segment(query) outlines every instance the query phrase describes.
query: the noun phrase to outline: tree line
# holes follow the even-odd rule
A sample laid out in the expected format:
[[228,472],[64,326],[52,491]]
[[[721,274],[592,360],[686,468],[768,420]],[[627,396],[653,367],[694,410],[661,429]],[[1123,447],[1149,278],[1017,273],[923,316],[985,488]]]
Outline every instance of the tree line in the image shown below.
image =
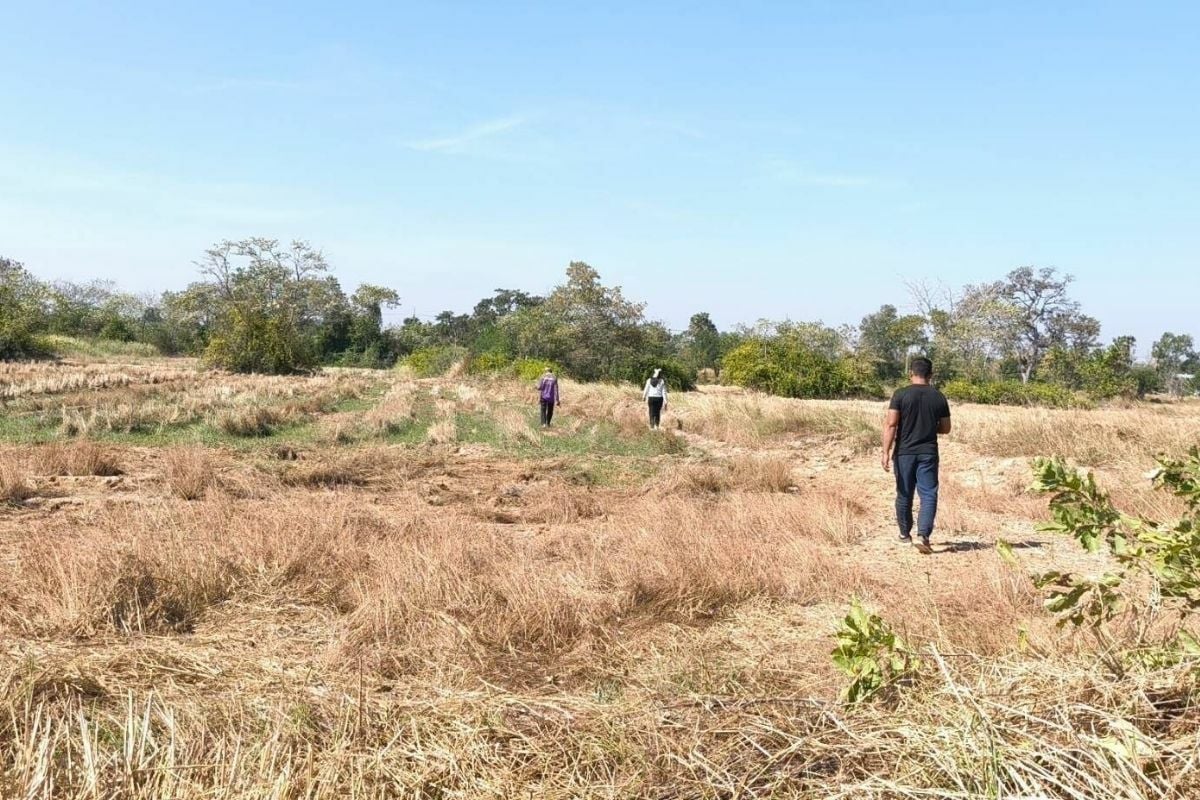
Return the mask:
[[166,355],[196,355],[212,366],[238,372],[293,373],[328,365],[385,368],[402,363],[419,374],[432,375],[459,363],[470,371],[533,375],[548,363],[578,380],[639,381],[656,366],[680,389],[715,380],[791,397],[876,396],[903,380],[908,360],[918,354],[933,358],[942,387],[957,398],[982,402],[1029,402],[1058,405],[1166,391],[1181,393],[1200,390],[1200,358],[1191,335],[1167,332],[1152,344],[1149,361],[1136,361],[1133,336],[1100,341],[1100,324],[1070,296],[1071,277],[1048,268],[1021,267],[996,281],[956,288],[911,284],[912,313],[903,314],[893,305],[883,305],[855,326],[830,327],[820,322],[766,321],[719,331],[708,313],[694,313],[685,332],[675,332],[646,316],[645,304],[628,299],[619,287],[604,285],[598,272],[583,261],[569,264],[563,282],[543,297],[515,289],[498,289],[464,314],[446,310],[430,321],[409,317],[397,325],[384,325],[384,311],[400,304],[396,289],[368,284],[344,292],[322,252],[306,242],[253,238],[214,244],[197,263],[199,278],[185,289],[154,296],[131,295],[110,282],[39,281],[19,262],[0,257],[0,359],[48,357],[47,334],[147,343]]

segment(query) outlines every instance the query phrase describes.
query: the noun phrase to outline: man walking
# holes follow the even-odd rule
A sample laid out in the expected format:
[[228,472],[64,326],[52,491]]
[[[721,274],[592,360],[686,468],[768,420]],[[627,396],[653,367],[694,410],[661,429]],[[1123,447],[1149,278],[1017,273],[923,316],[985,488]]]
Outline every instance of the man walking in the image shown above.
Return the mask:
[[939,458],[938,435],[951,432],[950,406],[942,393],[930,385],[933,365],[928,358],[913,358],[910,369],[910,385],[897,390],[891,399],[883,430],[881,465],[886,472],[894,467],[896,486],[895,506],[901,542],[912,543],[914,494],[920,497],[920,507],[917,519],[918,551],[924,554],[932,553],[929,543],[937,511]]
[[551,368],[547,366],[537,385],[537,389],[539,397],[541,427],[548,428],[551,424],[554,412],[556,406],[561,406],[558,380]]

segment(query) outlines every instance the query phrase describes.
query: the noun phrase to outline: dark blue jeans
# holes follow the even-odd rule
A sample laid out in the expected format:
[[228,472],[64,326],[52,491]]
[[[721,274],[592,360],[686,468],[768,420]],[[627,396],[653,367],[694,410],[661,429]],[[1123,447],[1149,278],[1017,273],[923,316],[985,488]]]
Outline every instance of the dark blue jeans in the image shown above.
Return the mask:
[[893,467],[897,490],[895,506],[898,525],[902,536],[910,536],[914,524],[913,513],[914,494],[920,497],[920,506],[917,521],[917,531],[920,536],[926,537],[932,534],[937,510],[939,456],[932,454],[919,455],[895,455]]

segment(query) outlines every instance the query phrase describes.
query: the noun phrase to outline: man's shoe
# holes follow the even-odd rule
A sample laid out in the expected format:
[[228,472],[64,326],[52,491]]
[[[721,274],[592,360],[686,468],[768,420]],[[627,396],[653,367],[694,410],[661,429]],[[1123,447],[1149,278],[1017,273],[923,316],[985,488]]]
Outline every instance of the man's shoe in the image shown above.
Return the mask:
[[920,536],[916,548],[918,552],[924,555],[932,554],[932,550],[928,536]]
[[911,535],[907,535],[901,534],[898,538],[899,542],[903,544],[912,544],[912,539]]

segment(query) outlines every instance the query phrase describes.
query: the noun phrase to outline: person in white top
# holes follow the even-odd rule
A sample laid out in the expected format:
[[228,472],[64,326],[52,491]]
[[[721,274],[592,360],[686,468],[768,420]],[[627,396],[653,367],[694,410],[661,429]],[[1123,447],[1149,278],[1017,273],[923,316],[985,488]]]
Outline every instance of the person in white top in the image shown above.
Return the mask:
[[643,396],[648,405],[649,420],[650,430],[657,430],[660,426],[662,412],[666,409],[668,393],[665,379],[661,376],[662,369],[655,369],[644,387]]

